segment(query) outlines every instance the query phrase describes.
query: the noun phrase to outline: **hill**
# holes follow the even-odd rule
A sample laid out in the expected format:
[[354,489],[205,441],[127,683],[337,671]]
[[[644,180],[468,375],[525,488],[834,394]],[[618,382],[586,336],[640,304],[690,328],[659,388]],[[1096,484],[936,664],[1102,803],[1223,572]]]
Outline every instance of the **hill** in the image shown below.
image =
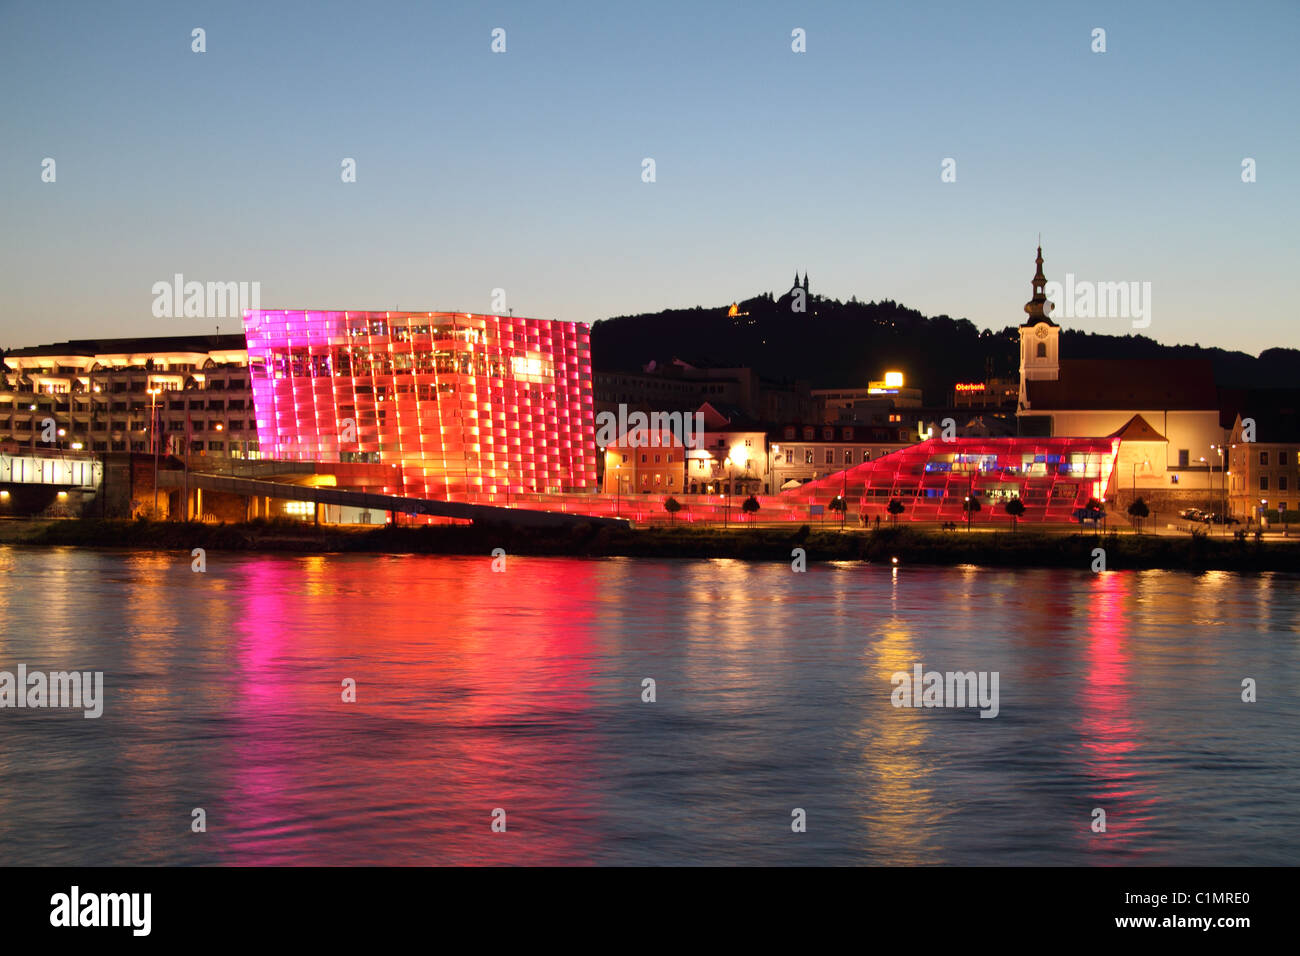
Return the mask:
[[[980,330],[971,321],[944,316],[927,317],[892,300],[865,302],[809,297],[806,313],[790,312],[788,301],[765,294],[738,304],[738,315],[729,316],[727,307],[681,309],[612,318],[595,323],[592,333],[593,364],[598,371],[639,369],[652,360],[662,362],[677,358],[698,366],[752,367],[765,377],[778,381],[806,381],[813,388],[862,386],[888,369],[904,371],[909,384],[923,388],[926,404],[946,405],[953,382],[983,380],[989,374],[1011,378],[1018,377],[1018,330],[1013,324],[999,331]],[[1232,388],[1289,387],[1300,381],[1300,349],[1272,348],[1258,355],[1196,345],[1164,345],[1143,336],[1118,336],[1063,330],[1062,355],[1067,358],[1202,358],[1212,361],[1219,385]]]

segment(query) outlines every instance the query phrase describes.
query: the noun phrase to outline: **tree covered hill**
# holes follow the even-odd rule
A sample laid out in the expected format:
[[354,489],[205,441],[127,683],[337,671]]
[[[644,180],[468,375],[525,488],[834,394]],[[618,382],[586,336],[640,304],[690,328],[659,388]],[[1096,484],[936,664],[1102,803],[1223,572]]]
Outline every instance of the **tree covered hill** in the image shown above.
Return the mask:
[[[983,380],[987,374],[1010,378],[1018,377],[1018,331],[1014,324],[998,331],[979,330],[971,321],[947,316],[927,317],[892,300],[871,303],[809,297],[804,313],[791,311],[788,295],[777,299],[765,294],[738,304],[738,315],[730,316],[726,307],[679,309],[607,319],[596,323],[592,332],[593,363],[597,371],[640,369],[652,360],[662,363],[675,358],[696,365],[719,367],[754,367],[762,376],[779,381],[805,381],[813,388],[862,387],[888,369],[904,371],[909,385],[923,388],[926,404],[946,404],[953,382]],[[1300,383],[1300,350],[1274,347],[1255,357],[1246,353],[1191,345],[1166,346],[1142,336],[1117,336],[1064,330],[1062,334],[1062,358],[1205,358],[1213,363],[1219,385],[1230,387],[1289,387]]]

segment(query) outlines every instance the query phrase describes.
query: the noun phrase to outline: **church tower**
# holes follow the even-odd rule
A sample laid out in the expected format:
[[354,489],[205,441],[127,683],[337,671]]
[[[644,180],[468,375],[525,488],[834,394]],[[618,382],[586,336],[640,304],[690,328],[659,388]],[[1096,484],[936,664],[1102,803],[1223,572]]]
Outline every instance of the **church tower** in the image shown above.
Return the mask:
[[1039,244],[1036,261],[1037,269],[1032,281],[1033,297],[1024,307],[1028,319],[1019,327],[1020,343],[1020,409],[1029,409],[1029,403],[1026,382],[1040,380],[1057,380],[1059,376],[1059,339],[1060,327],[1050,319],[1051,304],[1045,294],[1046,279],[1043,270],[1042,248]]

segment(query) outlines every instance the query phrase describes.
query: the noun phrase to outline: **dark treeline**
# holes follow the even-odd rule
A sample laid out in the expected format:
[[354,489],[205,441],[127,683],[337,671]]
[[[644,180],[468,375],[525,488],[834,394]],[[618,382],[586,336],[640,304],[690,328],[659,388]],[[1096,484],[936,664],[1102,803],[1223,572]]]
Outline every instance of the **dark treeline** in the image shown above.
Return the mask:
[[[749,367],[775,381],[806,381],[812,388],[861,386],[892,368],[908,374],[908,384],[923,388],[926,404],[946,405],[954,381],[982,381],[987,373],[1008,378],[1018,377],[1018,333],[1015,324],[998,331],[981,331],[971,321],[947,316],[928,317],[890,300],[869,303],[809,297],[805,313],[791,311],[789,298],[764,295],[739,303],[740,316],[729,317],[727,307],[680,309],[614,318],[596,323],[591,334],[595,370],[639,370],[652,360],[661,363],[677,358],[695,365]],[[1142,336],[1105,335],[1065,330],[1062,334],[1062,358],[1205,358],[1214,364],[1218,384],[1228,387],[1294,387],[1300,380],[1300,349],[1269,348],[1257,358],[1245,353],[1190,345],[1166,346]]]

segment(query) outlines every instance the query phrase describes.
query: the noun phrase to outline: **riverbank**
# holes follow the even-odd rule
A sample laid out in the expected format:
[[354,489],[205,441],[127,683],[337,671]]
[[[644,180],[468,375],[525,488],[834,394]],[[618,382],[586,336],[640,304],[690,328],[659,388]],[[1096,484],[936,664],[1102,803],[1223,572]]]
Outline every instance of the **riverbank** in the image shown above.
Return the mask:
[[605,557],[612,556],[701,559],[718,558],[790,562],[795,548],[802,548],[809,562],[848,560],[911,564],[1094,568],[1096,548],[1103,548],[1106,569],[1153,569],[1267,571],[1300,571],[1300,540],[1242,541],[1187,536],[1043,532],[1027,531],[971,534],[901,527],[867,531],[816,530],[808,528],[701,528],[684,526],[618,530],[581,525],[567,531],[464,526],[356,528],[317,528],[294,521],[256,521],[238,524],[212,524],[83,519],[0,523],[0,543],[36,546],[100,547],[133,549],[257,551],[490,555],[497,547],[512,555]]

